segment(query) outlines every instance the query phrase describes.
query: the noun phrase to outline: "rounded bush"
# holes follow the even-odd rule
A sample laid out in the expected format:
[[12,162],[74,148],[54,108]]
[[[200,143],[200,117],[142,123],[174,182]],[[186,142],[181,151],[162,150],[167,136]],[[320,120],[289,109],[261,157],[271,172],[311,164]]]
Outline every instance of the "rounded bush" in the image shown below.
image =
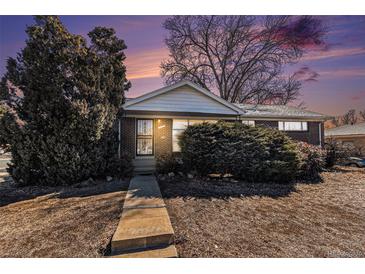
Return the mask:
[[298,142],[297,147],[299,154],[299,158],[300,162],[299,167],[299,177],[306,179],[315,179],[319,178],[319,174],[323,169],[325,165],[325,153],[320,147],[316,146],[303,142]]
[[196,124],[188,127],[180,137],[179,141],[181,148],[181,155],[184,164],[188,169],[193,170],[204,176],[213,173],[222,174],[230,174],[237,178],[248,181],[263,182],[261,181],[282,182],[287,182],[295,178],[299,165],[299,161],[296,143],[283,133],[275,129],[260,127],[252,127],[239,123],[219,122],[215,124],[209,123]]

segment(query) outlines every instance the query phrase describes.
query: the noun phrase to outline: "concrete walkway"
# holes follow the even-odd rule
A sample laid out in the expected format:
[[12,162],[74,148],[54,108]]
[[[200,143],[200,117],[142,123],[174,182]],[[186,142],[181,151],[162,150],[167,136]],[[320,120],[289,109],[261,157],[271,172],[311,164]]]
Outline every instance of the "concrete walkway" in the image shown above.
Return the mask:
[[10,161],[10,158],[1,157],[0,160],[0,183],[10,179],[9,175],[6,170],[7,166],[8,168],[7,163],[11,162]]
[[129,187],[124,204],[121,218],[111,243],[112,254],[115,257],[156,257],[177,257],[176,248],[171,244],[174,232],[155,176],[151,175],[140,175],[132,178]]

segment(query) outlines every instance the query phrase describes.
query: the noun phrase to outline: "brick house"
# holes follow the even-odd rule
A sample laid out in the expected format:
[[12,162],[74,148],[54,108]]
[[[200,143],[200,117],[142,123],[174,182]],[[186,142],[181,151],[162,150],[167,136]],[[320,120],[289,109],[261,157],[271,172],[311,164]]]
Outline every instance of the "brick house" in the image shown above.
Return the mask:
[[159,89],[138,97],[126,101],[122,108],[122,114],[118,122],[118,128],[120,139],[119,153],[126,152],[134,156],[135,171],[149,171],[154,169],[156,157],[163,154],[171,154],[180,150],[177,137],[188,125],[203,122],[215,122],[219,120],[238,121],[252,126],[261,125],[272,127],[285,132],[294,139],[321,146],[324,138],[324,128],[323,123],[328,117],[322,114],[283,105],[261,105],[233,104],[188,81],[182,81],[176,84]]

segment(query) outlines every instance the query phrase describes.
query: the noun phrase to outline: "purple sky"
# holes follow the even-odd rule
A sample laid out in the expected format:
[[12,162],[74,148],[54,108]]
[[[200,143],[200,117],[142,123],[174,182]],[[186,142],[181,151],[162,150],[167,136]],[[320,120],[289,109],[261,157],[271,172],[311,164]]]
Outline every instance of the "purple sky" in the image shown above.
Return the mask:
[[[320,16],[329,30],[326,39],[329,49],[308,52],[298,63],[287,68],[288,71],[293,72],[300,70],[307,79],[314,76],[315,80],[305,81],[301,93],[300,101],[304,101],[308,109],[332,115],[340,115],[352,108],[359,110],[365,109],[365,16]],[[126,51],[128,76],[132,83],[132,87],[127,94],[128,97],[134,97],[161,87],[163,83],[159,75],[159,67],[161,60],[167,57],[168,52],[164,45],[163,39],[167,34],[162,27],[162,23],[167,16],[61,16],[62,21],[72,33],[80,34],[84,36],[96,26],[103,26],[112,27],[117,31],[117,35],[125,40],[128,47]],[[14,58],[16,54],[24,45],[26,37],[24,30],[26,26],[32,24],[33,20],[31,16],[0,16],[0,76],[5,72],[6,59],[10,56]]]

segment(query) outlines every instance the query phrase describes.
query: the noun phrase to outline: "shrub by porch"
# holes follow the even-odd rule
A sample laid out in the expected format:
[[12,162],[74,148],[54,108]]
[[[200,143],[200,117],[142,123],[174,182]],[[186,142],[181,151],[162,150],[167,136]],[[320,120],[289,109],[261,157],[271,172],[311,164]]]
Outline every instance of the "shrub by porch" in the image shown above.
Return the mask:
[[188,172],[195,172],[201,176],[205,176],[212,173],[219,174],[230,174],[239,179],[252,182],[288,182],[299,176],[311,178],[317,177],[323,166],[322,155],[322,150],[310,145],[299,144],[295,142],[286,135],[278,130],[261,127],[252,127],[239,123],[218,122],[217,124],[205,123],[189,126],[180,137],[179,141],[181,148],[182,167],[174,158],[161,158],[157,166],[159,171],[166,174],[171,168],[171,171],[180,171],[183,169]]

